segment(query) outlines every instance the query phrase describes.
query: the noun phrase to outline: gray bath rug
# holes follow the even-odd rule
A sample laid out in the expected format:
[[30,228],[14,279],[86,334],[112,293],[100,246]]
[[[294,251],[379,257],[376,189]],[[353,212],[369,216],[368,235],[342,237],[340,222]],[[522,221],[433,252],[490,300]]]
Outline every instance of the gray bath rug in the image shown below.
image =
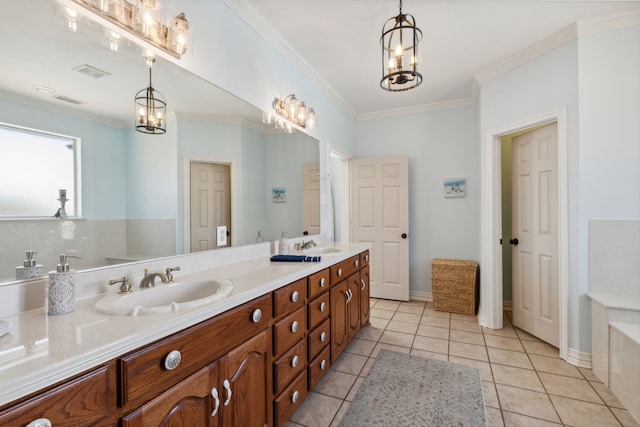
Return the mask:
[[342,421],[341,426],[348,427],[382,426],[387,427],[450,427],[474,427],[487,425],[480,370],[471,367],[382,349],[369,373],[363,382]]

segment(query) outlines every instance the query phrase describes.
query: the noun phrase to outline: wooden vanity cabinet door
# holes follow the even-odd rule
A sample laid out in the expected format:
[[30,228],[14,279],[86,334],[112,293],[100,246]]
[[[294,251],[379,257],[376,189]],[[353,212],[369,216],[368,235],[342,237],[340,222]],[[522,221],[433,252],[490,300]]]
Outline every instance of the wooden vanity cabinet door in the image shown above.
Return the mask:
[[361,286],[360,295],[360,317],[361,327],[368,326],[370,322],[370,269],[368,265],[362,269],[360,273]]
[[122,420],[122,427],[164,426],[169,427],[196,426],[218,426],[219,411],[212,417],[214,405],[211,395],[212,388],[217,387],[218,380],[217,375],[217,364],[215,363],[202,369],[174,386],[162,394],[126,416]]
[[333,364],[338,357],[346,347],[348,343],[348,323],[347,302],[348,298],[347,289],[347,281],[343,281],[330,289],[331,309],[330,323],[331,329],[330,337],[331,343],[331,363]]
[[347,309],[348,311],[348,341],[351,341],[357,334],[361,328],[360,317],[360,302],[361,298],[360,295],[361,293],[360,272],[353,274],[347,279],[347,284],[350,295]]

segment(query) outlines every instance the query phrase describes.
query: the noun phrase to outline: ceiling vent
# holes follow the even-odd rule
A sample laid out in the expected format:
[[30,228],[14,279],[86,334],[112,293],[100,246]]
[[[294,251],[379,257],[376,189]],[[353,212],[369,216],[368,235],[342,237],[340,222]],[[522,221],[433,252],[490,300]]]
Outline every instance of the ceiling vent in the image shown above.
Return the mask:
[[73,69],[75,71],[93,78],[97,79],[106,76],[110,76],[111,74],[107,72],[87,64],[82,65],[77,67]]
[[58,94],[59,95],[55,95],[53,98],[58,100],[76,105],[84,104],[82,103],[84,102],[70,97]]

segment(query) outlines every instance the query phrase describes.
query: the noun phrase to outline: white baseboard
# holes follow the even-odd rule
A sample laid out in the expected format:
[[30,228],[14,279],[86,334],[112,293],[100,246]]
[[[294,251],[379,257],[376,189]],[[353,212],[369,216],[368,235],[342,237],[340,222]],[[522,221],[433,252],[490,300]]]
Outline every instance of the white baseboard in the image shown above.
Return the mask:
[[512,311],[513,308],[512,301],[509,301],[503,300],[503,310],[506,311]]
[[429,302],[433,302],[432,292],[411,291],[410,292],[410,300],[424,301]]
[[580,352],[574,349],[568,348],[567,362],[578,367],[592,369],[591,353]]

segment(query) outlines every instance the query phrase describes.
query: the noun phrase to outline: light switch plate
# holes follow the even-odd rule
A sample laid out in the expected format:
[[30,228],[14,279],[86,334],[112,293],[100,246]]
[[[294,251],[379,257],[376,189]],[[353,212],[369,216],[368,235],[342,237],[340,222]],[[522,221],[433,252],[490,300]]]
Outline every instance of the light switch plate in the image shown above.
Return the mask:
[[223,246],[227,244],[227,227],[225,226],[218,226],[216,227],[217,235],[217,246]]

